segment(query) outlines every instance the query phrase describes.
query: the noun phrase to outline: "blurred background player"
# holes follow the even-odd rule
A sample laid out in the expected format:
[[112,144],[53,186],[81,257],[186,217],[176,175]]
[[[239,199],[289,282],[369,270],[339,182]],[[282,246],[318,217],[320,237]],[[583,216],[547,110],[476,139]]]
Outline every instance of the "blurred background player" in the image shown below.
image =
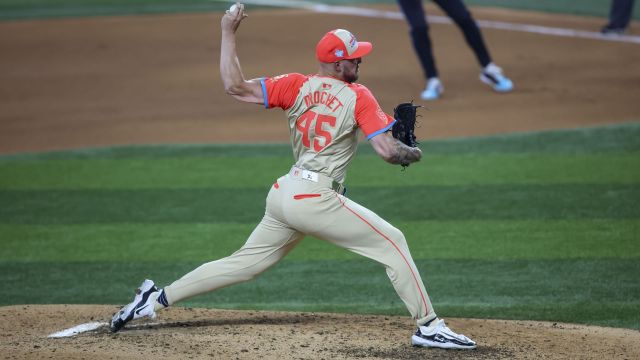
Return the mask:
[[[513,88],[513,82],[504,75],[501,69],[493,63],[478,26],[462,0],[433,0],[437,5],[453,20],[463,33],[466,41],[473,51],[481,67],[480,80],[498,92],[510,92]],[[421,0],[397,0],[410,27],[410,32],[413,45],[423,69],[426,80],[426,88],[421,94],[422,100],[434,100],[439,98],[444,90],[443,84],[439,78],[433,54],[428,25],[425,16],[425,12]]]
[[627,28],[631,20],[634,3],[634,0],[612,0],[609,15],[609,19],[608,24],[603,27],[601,31],[604,34],[623,34]]

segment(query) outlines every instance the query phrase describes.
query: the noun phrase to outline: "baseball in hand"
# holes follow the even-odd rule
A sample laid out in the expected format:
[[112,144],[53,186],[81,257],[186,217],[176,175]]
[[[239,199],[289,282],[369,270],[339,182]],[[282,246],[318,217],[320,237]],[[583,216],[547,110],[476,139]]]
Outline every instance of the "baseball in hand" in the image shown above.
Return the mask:
[[238,7],[236,4],[234,4],[229,8],[229,12],[231,13],[234,13]]

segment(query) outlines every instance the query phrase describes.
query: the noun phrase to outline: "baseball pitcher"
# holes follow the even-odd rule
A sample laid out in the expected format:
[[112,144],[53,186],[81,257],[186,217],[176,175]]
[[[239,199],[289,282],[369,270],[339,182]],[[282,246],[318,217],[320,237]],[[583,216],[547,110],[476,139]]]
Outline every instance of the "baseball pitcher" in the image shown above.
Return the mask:
[[450,330],[436,315],[402,232],[371,211],[344,196],[344,181],[348,167],[355,154],[361,132],[376,152],[387,162],[406,166],[421,159],[422,154],[419,148],[406,145],[393,137],[390,131],[396,120],[384,112],[370,91],[364,86],[356,83],[362,58],[372,51],[372,43],[360,42],[348,30],[338,29],[326,33],[316,45],[316,56],[320,66],[316,75],[294,73],[249,80],[245,80],[236,51],[236,31],[247,15],[242,4],[237,3],[234,9],[227,11],[221,21],[222,35],[220,69],[226,92],[239,101],[260,104],[268,108],[282,108],[286,114],[295,163],[288,173],[275,180],[267,196],[265,215],[242,247],[228,257],[204,264],[162,289],[158,289],[151,280],[144,280],[133,301],[114,315],[111,322],[111,330],[115,332],[132,320],[147,316],[154,317],[157,311],[188,298],[252,279],[278,262],[308,234],[383,264],[396,291],[417,323],[418,329],[412,337],[412,344],[417,346],[465,349],[476,348],[475,342]]

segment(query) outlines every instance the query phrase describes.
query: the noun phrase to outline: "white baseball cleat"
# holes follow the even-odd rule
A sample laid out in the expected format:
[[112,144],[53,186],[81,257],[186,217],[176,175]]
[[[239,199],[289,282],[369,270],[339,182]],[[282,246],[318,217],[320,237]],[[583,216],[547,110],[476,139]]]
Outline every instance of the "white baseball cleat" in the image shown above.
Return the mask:
[[428,79],[427,84],[425,90],[421,94],[421,99],[429,101],[438,99],[444,91],[444,87],[438,77],[433,77]]
[[512,81],[504,75],[501,68],[492,63],[490,63],[481,71],[480,76],[480,80],[484,83],[490,86],[497,92],[508,92],[512,91],[514,86]]
[[160,292],[152,280],[146,279],[136,291],[136,295],[133,302],[125,306],[119,311],[113,315],[110,325],[111,331],[115,333],[125,326],[129,321],[147,316],[148,317],[155,318],[156,314],[154,309],[156,300],[160,294]]
[[419,347],[431,347],[449,349],[472,349],[476,348],[476,343],[472,340],[463,335],[455,333],[446,326],[444,320],[438,318],[435,325],[430,327],[420,326],[416,332],[412,337],[412,345]]

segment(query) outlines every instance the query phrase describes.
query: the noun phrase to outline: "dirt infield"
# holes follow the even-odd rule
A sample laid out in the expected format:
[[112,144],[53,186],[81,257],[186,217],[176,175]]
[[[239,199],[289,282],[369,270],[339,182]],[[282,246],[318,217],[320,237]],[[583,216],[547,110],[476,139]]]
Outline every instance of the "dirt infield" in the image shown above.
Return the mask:
[[[219,44],[219,14],[200,14],[8,22],[0,23],[0,154],[134,144],[234,142],[287,142],[282,112],[241,104],[224,95],[217,67]],[[448,319],[451,326],[479,341],[479,349],[469,352],[416,349],[409,346],[409,336],[413,326],[408,318],[322,314],[208,310],[175,308],[163,312],[155,325],[139,326],[112,336],[103,328],[71,338],[51,339],[46,335],[83,323],[107,320],[116,307],[69,305],[23,306],[0,307],[0,359],[116,359],[161,357],[165,359],[205,358],[228,359],[410,359],[414,358],[547,359],[640,359],[640,331],[525,321]],[[497,96],[478,80],[478,66],[455,26],[434,24],[432,30],[437,58],[446,90],[442,100],[427,105],[418,135],[425,139],[587,126],[640,120],[640,45],[593,40],[546,36],[511,31],[483,30],[495,60],[517,84],[515,93]],[[313,14],[301,10],[251,12],[239,35],[239,53],[247,78],[293,71],[315,73],[313,49],[318,37],[331,28],[345,27],[374,44],[374,53],[362,63],[360,80],[374,92],[387,112],[397,103],[416,98],[424,84],[403,21]],[[605,20],[475,8],[476,18],[596,31]],[[284,31],[285,22],[291,28],[305,31]],[[430,6],[430,14],[440,14]]]
[[[218,70],[220,14],[197,14],[12,22],[0,22],[0,153],[8,153],[130,144],[234,142],[288,142],[282,112],[238,103],[224,94]],[[515,82],[516,92],[497,96],[478,80],[479,68],[457,28],[450,25],[433,24],[432,30],[436,55],[445,89],[443,100],[428,105],[418,135],[423,139],[585,126],[607,123],[640,120],[640,66],[640,44],[560,37],[487,29],[484,33],[494,59]],[[374,44],[374,50],[361,66],[360,81],[370,88],[389,113],[397,103],[417,98],[425,83],[410,43],[405,21],[310,13],[300,10],[249,12],[251,16],[242,26],[239,36],[239,53],[246,77],[257,77],[293,71],[311,73],[316,71],[314,48],[319,37],[331,28],[345,27]],[[599,29],[605,19],[562,16],[477,8],[475,18],[594,31]],[[283,23],[305,31],[284,31]],[[439,14],[432,6],[428,13]]]
[[543,322],[466,319],[448,319],[449,325],[464,332],[478,341],[480,347],[471,351],[458,351],[414,348],[410,346],[412,323],[407,317],[373,316],[358,316],[339,314],[188,309],[175,308],[161,312],[158,319],[140,323],[115,334],[110,333],[106,325],[94,331],[82,333],[74,337],[48,338],[49,334],[84,323],[105,321],[116,308],[112,306],[14,306],[0,308],[0,348],[4,359],[139,359],[148,358],[183,359],[425,359],[636,359],[640,353],[640,331]]

